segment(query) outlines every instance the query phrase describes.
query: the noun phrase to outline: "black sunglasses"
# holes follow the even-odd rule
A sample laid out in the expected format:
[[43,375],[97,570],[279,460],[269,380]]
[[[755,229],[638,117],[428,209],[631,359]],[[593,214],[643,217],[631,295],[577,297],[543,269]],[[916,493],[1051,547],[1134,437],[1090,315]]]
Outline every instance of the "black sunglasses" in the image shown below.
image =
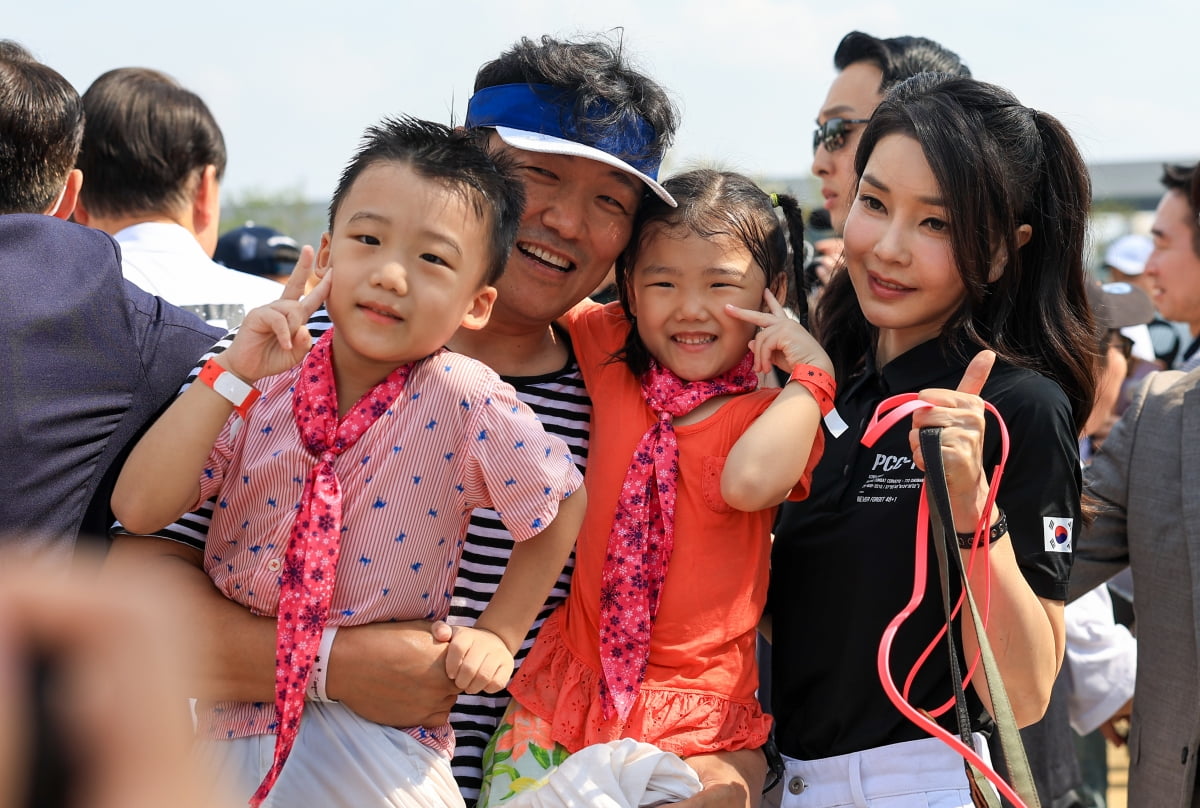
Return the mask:
[[823,125],[819,121],[813,135],[813,150],[815,154],[819,146],[823,144],[828,152],[834,152],[844,147],[850,124],[866,124],[870,119],[848,119],[835,117],[828,119]]

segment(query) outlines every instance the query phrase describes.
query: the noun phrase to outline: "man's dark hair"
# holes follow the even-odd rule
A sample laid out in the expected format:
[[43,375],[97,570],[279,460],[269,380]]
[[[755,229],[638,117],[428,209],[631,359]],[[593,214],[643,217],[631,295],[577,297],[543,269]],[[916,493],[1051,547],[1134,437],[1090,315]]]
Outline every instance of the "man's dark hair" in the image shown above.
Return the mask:
[[203,168],[213,164],[219,181],[226,168],[226,149],[221,130],[203,100],[164,73],[146,68],[119,68],[97,78],[82,97],[87,119],[78,163],[86,178],[80,200],[93,213],[104,215],[132,215],[176,210],[186,204]]
[[35,60],[24,47],[10,40],[0,40],[0,213],[42,213],[55,203],[70,172],[74,167],[84,130],[84,114],[79,95],[72,85],[55,70]]
[[366,130],[359,149],[343,171],[329,207],[329,229],[332,234],[337,212],[354,183],[365,170],[375,164],[393,162],[406,164],[419,176],[441,183],[467,200],[475,212],[490,228],[485,283],[492,284],[502,275],[514,244],[524,205],[524,186],[516,176],[514,161],[502,154],[491,154],[487,148],[487,138],[483,131],[455,129],[439,124],[404,116],[387,119]]
[[661,159],[673,140],[679,121],[678,111],[661,86],[631,66],[619,42],[615,45],[600,37],[568,42],[543,35],[539,40],[523,38],[496,59],[483,65],[476,74],[474,91],[505,84],[544,84],[575,95],[575,129],[588,145],[603,138],[611,127],[619,126],[631,116],[638,116],[652,127],[656,136],[644,156]]
[[1192,230],[1192,249],[1196,256],[1200,258],[1200,162],[1194,165],[1174,164],[1164,164],[1160,182],[1167,190],[1179,192],[1188,203],[1190,212],[1189,222]]
[[897,84],[913,76],[923,72],[945,73],[962,77],[971,77],[970,71],[957,54],[934,41],[922,37],[904,36],[883,39],[858,31],[852,31],[841,40],[834,55],[834,65],[839,72],[854,63],[869,62],[879,67],[883,74],[879,92],[884,93]]

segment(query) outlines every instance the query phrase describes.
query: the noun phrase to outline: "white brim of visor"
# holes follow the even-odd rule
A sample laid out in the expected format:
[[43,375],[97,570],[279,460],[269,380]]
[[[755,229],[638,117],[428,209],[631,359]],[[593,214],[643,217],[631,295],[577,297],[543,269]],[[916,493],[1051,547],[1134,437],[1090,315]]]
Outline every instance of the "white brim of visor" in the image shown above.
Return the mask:
[[553,136],[501,126],[497,126],[493,129],[508,146],[522,150],[590,159],[603,163],[635,177],[645,184],[660,198],[673,208],[678,204],[669,193],[656,181],[615,156],[596,148],[580,143]]

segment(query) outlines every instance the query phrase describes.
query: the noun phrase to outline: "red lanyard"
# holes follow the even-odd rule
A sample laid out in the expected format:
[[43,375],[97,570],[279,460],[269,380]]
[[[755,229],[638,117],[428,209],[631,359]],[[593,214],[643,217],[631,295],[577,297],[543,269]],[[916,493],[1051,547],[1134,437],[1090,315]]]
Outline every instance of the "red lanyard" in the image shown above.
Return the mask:
[[[924,483],[922,483],[918,508],[915,555],[914,585],[909,601],[887,626],[880,641],[877,662],[879,677],[888,697],[900,712],[915,724],[941,740],[979,769],[1016,808],[1025,808],[1025,804],[1011,787],[969,746],[933,720],[955,705],[953,697],[934,711],[927,711],[914,707],[908,700],[912,683],[916,674],[948,629],[943,627],[918,658],[906,679],[902,694],[890,674],[890,658],[892,645],[899,628],[916,610],[924,598],[928,573],[928,546],[929,510]],[[988,541],[979,542],[979,535],[988,533],[990,517],[1009,451],[1009,435],[1001,416],[990,403],[984,402],[985,409],[994,415],[1000,428],[1001,442],[1000,461],[992,474],[986,503],[975,531],[977,539],[968,559],[968,576],[975,566],[977,557],[981,552],[986,571],[982,616],[983,625],[987,626],[990,604],[991,582]],[[884,432],[915,411],[935,406],[921,400],[916,393],[906,393],[889,398],[880,403],[866,428],[861,442],[870,448]],[[978,666],[981,656],[978,649],[962,682],[965,688]],[[961,592],[950,615],[957,616],[965,599],[965,592]]]

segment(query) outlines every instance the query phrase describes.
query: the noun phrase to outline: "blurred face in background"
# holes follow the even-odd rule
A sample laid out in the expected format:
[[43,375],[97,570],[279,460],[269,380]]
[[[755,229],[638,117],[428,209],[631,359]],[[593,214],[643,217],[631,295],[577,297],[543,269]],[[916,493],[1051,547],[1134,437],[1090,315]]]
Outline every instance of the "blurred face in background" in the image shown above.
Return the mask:
[[1132,340],[1122,335],[1119,330],[1114,329],[1107,331],[1106,340],[1100,347],[1104,357],[1098,374],[1093,408],[1083,430],[1083,435],[1101,439],[1106,437],[1117,417],[1116,408],[1124,382],[1127,376],[1132,348]]
[[1187,323],[1193,336],[1200,334],[1200,256],[1195,252],[1196,216],[1184,193],[1171,189],[1162,198],[1157,209],[1152,229],[1154,249],[1147,261],[1144,272],[1151,285],[1151,298],[1161,315],[1166,319]]

